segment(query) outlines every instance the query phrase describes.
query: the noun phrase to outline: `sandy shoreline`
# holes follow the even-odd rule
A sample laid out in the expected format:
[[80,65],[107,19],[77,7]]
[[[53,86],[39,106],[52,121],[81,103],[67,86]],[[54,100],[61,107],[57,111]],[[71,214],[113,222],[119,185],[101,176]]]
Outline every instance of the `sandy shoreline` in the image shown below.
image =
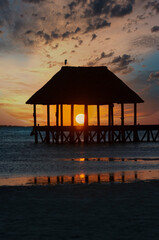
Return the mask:
[[159,223],[159,181],[141,182],[133,183],[86,184],[45,186],[5,187],[0,187],[0,233],[1,239],[9,240],[30,239],[104,239],[158,239],[159,231],[158,225]]

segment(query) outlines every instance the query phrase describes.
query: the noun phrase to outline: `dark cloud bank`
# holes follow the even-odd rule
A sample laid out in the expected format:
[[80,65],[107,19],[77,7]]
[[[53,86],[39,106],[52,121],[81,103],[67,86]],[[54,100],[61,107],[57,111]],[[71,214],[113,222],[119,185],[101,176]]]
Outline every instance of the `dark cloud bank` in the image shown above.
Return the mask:
[[[110,0],[82,0],[64,1],[63,12],[54,11],[54,1],[42,0],[22,0],[21,3],[24,3],[18,5],[19,1],[0,0],[0,28],[4,25],[12,43],[15,42],[15,44],[19,42],[23,43],[26,47],[37,46],[38,43],[51,44],[55,40],[63,41],[63,40],[78,36],[80,34],[86,34],[92,31],[92,36],[91,40],[93,40],[98,36],[94,31],[104,28],[111,27],[111,18],[120,18],[125,16],[129,14],[133,11],[134,0],[126,0],[122,1],[118,0],[114,1]],[[59,24],[62,19],[68,21],[65,26],[59,28]],[[53,22],[51,30],[50,28],[50,22]],[[82,45],[82,40],[80,40],[79,45]],[[84,23],[81,28],[80,22]],[[2,35],[3,31],[0,29]],[[75,28],[75,23],[77,23]]]

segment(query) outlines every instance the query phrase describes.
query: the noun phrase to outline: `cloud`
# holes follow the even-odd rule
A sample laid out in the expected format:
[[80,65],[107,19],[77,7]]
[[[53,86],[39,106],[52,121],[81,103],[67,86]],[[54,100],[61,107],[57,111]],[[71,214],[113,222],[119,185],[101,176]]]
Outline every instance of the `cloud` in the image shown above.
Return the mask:
[[32,33],[32,30],[28,30],[24,33],[27,35]]
[[45,44],[48,44],[52,39],[50,35],[42,31],[39,31],[35,34],[38,36],[44,39],[45,40]]
[[75,33],[77,33],[82,29],[78,27],[77,27],[75,31]]
[[158,15],[159,11],[159,2],[156,0],[154,1],[149,1],[145,6],[146,9],[152,8],[150,9],[154,10]]
[[90,1],[90,2],[87,6],[84,13],[84,17],[100,16],[103,15],[107,17],[109,16],[114,17],[122,17],[126,15],[131,13],[133,10],[133,5],[135,2],[134,0],[130,0],[124,1],[123,2],[116,0],[118,1],[104,0],[92,0],[94,1]]
[[78,41],[79,45],[82,45],[83,41],[84,40],[79,39],[81,40]]
[[111,52],[107,54],[104,53],[106,52],[102,52],[100,57],[99,60],[104,58],[108,58],[114,55],[114,52]]
[[9,0],[1,0],[0,3],[0,9],[2,9],[8,7],[9,7]]
[[67,38],[73,33],[71,32],[67,31],[63,33],[62,36],[63,40],[65,38]]
[[55,39],[58,39],[59,38],[59,34],[53,31],[51,33],[51,37]]
[[122,72],[122,74],[127,74],[133,71],[134,70],[133,68],[129,66],[129,64],[135,62],[135,59],[130,56],[131,55],[123,54],[122,56],[118,56],[113,59],[109,64],[111,65],[114,72]]
[[107,0],[93,0],[95,1],[90,1],[90,4],[88,4],[87,8],[86,8],[84,13],[84,17],[87,17],[98,16],[102,14],[108,14],[110,10],[111,6],[111,1]]
[[111,52],[107,54],[104,52],[102,52],[101,55],[93,60],[89,61],[87,64],[88,66],[92,66],[97,65],[99,61],[103,59],[108,58],[114,55],[114,52]]
[[133,61],[134,60],[132,60],[130,55],[125,54],[123,55],[121,56],[123,57],[119,56],[114,58],[112,62],[112,63],[116,63],[114,64],[118,63],[121,67],[125,67],[126,66]]
[[26,3],[38,4],[42,2],[45,2],[47,0],[21,0]]
[[151,32],[158,32],[159,30],[159,26],[155,25],[157,26],[155,26],[151,28]]
[[155,36],[149,35],[146,35],[138,37],[132,41],[133,48],[135,45],[135,47],[144,48],[150,48],[154,47],[153,48],[157,47],[159,43],[159,39]]
[[125,6],[120,5],[118,4],[113,7],[111,11],[111,17],[122,17],[126,15],[131,13],[133,9],[132,3],[131,5],[130,3]]
[[[19,1],[0,0],[0,27],[4,26],[7,30],[1,29],[8,34],[8,39],[16,48],[23,47],[28,47],[28,49],[32,47],[38,47],[46,44],[50,46],[55,41],[66,40],[71,38],[80,34],[92,32],[101,29],[106,28],[111,26],[111,11],[116,7],[114,6],[120,5],[120,11],[125,8],[129,5],[133,5],[133,0],[118,0],[114,1],[110,0],[90,0],[92,1],[84,0],[68,0],[70,1],[61,0],[60,3],[52,0],[22,0],[20,5]],[[92,33],[92,40],[94,40],[97,35]],[[68,19],[67,24],[65,20],[67,14]],[[80,40],[78,45],[82,45],[82,40]],[[122,15],[126,13],[120,13],[118,15]],[[41,8],[42,2],[43,4]]]
[[100,18],[96,18],[88,21],[88,25],[86,29],[85,33],[87,33],[91,31],[100,29],[106,27],[110,27],[111,23],[109,22],[107,22],[107,20]]
[[68,4],[68,6],[71,12],[73,11],[75,7],[76,7],[80,4],[82,4],[82,7],[84,7],[85,3],[86,5],[87,0],[76,0],[72,1],[72,2]]
[[159,85],[159,72],[151,72],[149,75],[148,81],[152,83],[157,83],[155,84]]
[[[72,32],[68,31],[65,32],[61,35],[63,39],[70,37],[70,36],[78,33],[81,29],[78,27],[74,30],[76,31],[70,31]],[[78,41],[81,42],[80,44],[84,41],[82,41],[82,42],[80,41],[82,40]]]
[[92,42],[95,38],[96,40],[97,35],[93,33],[92,36],[91,40]]

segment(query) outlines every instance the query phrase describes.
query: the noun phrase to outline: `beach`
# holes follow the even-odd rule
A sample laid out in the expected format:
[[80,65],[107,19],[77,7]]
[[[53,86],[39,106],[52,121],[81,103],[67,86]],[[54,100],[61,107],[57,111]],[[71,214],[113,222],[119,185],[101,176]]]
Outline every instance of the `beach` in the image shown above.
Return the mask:
[[102,185],[98,184],[86,185],[59,185],[52,187],[47,186],[29,187],[0,187],[0,207],[1,211],[0,230],[2,239],[62,239],[154,239],[158,239],[159,230],[158,225],[159,210],[158,206],[159,198],[159,181],[146,182],[123,184],[112,184]]
[[0,233],[1,239],[17,240],[22,239],[65,239],[158,239],[159,229],[158,231],[159,215],[158,205],[159,199],[159,143],[145,143],[117,145],[96,144],[92,145],[61,145],[34,144],[32,139],[29,135],[31,128],[15,128],[11,127],[6,129],[1,127],[0,132],[3,137],[0,146]]

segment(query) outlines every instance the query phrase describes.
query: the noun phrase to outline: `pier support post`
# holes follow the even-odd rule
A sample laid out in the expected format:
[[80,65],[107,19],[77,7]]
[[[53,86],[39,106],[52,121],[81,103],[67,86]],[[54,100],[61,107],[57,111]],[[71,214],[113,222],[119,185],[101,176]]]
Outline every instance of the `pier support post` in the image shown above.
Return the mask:
[[34,129],[35,139],[35,143],[38,143],[38,135],[36,127],[37,123],[36,122],[36,104],[33,105],[33,110],[34,124]]
[[136,127],[137,123],[137,103],[134,103],[134,138],[133,136],[134,140],[133,138],[134,142],[138,142],[139,140],[137,131]]
[[60,107],[61,113],[61,143],[63,143],[63,104],[61,104],[61,109]]
[[74,124],[74,106],[75,105],[71,104],[71,125],[70,138],[70,143],[73,143],[74,141],[74,132],[73,128]]
[[100,128],[99,130],[100,124],[100,106],[98,103],[97,108],[97,128],[98,126],[97,131],[97,142],[100,143]]
[[88,106],[86,103],[84,106],[84,143],[88,143]]
[[124,123],[124,105],[125,104],[121,103],[121,121],[122,131],[121,135],[122,133],[122,142],[125,142],[125,136]]
[[113,110],[114,104],[109,104],[109,110],[107,111],[109,111],[108,115],[109,121],[109,140],[108,138],[109,143],[112,142],[113,142],[114,138],[112,126],[114,125],[113,112]]
[[46,143],[50,143],[50,135],[49,131],[50,123],[50,105],[47,105],[47,124],[46,137]]
[[59,123],[59,104],[56,104],[56,128],[57,126],[56,133],[56,143],[59,143],[59,133],[58,129]]

